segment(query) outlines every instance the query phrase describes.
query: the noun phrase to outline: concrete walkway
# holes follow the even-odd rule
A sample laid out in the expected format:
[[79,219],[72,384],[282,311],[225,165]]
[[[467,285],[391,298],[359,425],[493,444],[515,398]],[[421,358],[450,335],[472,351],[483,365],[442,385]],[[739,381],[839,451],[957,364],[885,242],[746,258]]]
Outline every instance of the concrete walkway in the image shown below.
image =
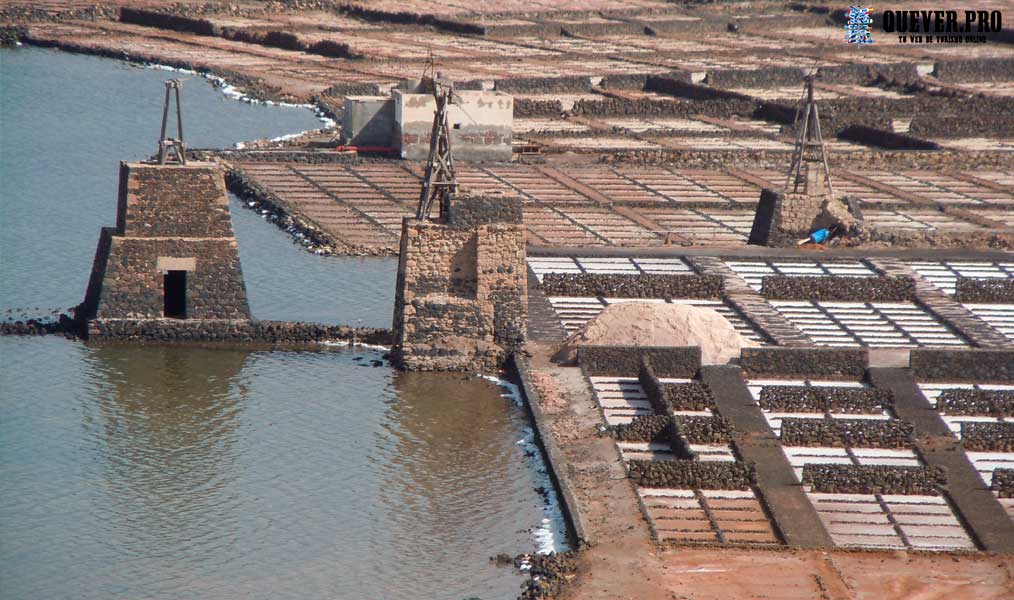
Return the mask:
[[814,508],[796,479],[793,470],[778,441],[742,378],[738,366],[703,366],[700,371],[702,381],[710,388],[720,414],[731,422],[734,430],[734,443],[742,459],[755,463],[760,491],[778,529],[787,545],[800,548],[831,548],[834,544]]

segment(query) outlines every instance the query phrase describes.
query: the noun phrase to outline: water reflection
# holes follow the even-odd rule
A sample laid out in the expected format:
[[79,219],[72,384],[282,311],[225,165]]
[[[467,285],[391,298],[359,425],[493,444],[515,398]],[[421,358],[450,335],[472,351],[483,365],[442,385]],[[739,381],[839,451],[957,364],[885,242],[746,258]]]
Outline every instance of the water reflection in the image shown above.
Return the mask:
[[[235,497],[230,495],[236,477],[238,417],[243,405],[244,387],[236,382],[246,359],[246,352],[164,347],[138,349],[127,346],[96,347],[85,359],[100,382],[96,395],[83,399],[82,411],[91,436],[102,442],[97,447],[104,469],[103,483],[110,513],[120,518],[106,522],[130,554],[147,555],[155,548],[182,550],[204,543],[209,519],[226,518],[235,506]],[[217,548],[227,548],[232,540],[218,536],[209,542]]]
[[[385,483],[379,499],[394,515],[392,526],[409,569],[421,569],[434,561],[445,561],[461,567],[448,583],[448,598],[455,589],[458,596],[509,597],[517,589],[487,562],[489,554],[477,554],[469,549],[514,546],[532,538],[528,531],[504,526],[511,522],[537,523],[541,517],[537,497],[530,492],[534,481],[531,471],[525,467],[521,449],[515,444],[522,421],[510,401],[500,396],[500,389],[488,381],[460,374],[396,373],[393,379],[398,401],[389,406],[384,431],[395,443],[390,462],[376,465]],[[482,585],[474,588],[478,577]]]

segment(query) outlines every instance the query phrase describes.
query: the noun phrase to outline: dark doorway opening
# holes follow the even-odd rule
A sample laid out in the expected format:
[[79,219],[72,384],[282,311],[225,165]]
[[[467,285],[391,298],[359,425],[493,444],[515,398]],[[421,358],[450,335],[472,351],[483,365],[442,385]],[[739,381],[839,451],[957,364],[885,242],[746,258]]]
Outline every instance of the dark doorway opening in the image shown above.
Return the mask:
[[165,273],[164,278],[164,316],[170,318],[186,319],[186,311],[186,288],[187,272],[182,270],[170,270]]

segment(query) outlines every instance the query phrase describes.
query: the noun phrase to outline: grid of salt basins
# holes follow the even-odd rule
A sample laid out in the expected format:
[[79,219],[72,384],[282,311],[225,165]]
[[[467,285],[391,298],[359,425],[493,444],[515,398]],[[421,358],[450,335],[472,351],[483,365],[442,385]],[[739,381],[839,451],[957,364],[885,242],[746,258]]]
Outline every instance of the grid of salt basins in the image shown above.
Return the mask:
[[[717,414],[708,389],[691,379],[657,378],[657,399],[652,401],[638,377],[591,377],[590,379],[604,418],[617,440],[617,444],[632,476],[652,528],[659,541],[674,544],[724,544],[774,546],[780,542],[760,502],[758,493],[748,476],[750,468],[738,461],[730,440],[728,424]],[[667,483],[669,469],[691,473],[697,480],[711,483],[693,486]],[[741,484],[722,487],[720,481],[730,482],[729,472]],[[712,467],[731,468],[728,472],[710,473]]]
[[[912,269],[947,294],[956,295],[960,280],[977,280],[998,284],[1008,283],[1014,279],[1014,262],[1006,261],[918,261],[908,263]],[[1009,341],[1014,342],[1014,303],[992,302],[968,302],[963,298],[955,297],[964,307],[1005,336]]]
[[975,549],[975,545],[956,516],[946,497],[935,490],[888,490],[896,493],[845,493],[822,491],[807,480],[806,470],[827,465],[839,465],[850,478],[856,475],[849,469],[919,469],[924,466],[913,448],[912,432],[908,424],[895,418],[890,394],[859,381],[833,381],[773,379],[752,379],[746,384],[769,424],[782,443],[782,448],[799,481],[807,486],[807,495],[836,545],[851,548],[944,550]]
[[917,385],[922,393],[934,408],[940,412],[942,418],[956,437],[960,439],[968,457],[978,472],[983,482],[991,488],[1009,514],[1014,518],[1014,498],[1003,498],[998,489],[996,472],[1014,469],[1014,384],[921,382]]
[[[924,308],[913,302],[862,302],[795,300],[768,300],[770,304],[818,345],[842,347],[958,347],[967,345],[967,340]],[[877,273],[862,261],[759,260],[726,260],[726,264],[756,290],[761,291],[763,277],[772,275],[824,277],[877,277]]]
[[962,261],[948,261],[916,261],[907,263],[914,271],[948,294],[953,295],[959,278],[987,279],[1003,279],[1014,278],[1014,262],[994,261],[980,261],[976,262]]
[[[734,308],[720,300],[698,299],[629,298],[549,296],[549,300],[568,335],[572,334],[602,311],[604,307],[610,304],[625,302],[653,302],[691,305],[713,309],[727,319],[740,335],[762,344],[767,339]],[[528,262],[539,281],[545,273],[571,273],[630,274],[647,273],[670,274],[694,274],[693,269],[681,258],[569,257],[534,257],[528,257]]]
[[852,302],[797,300],[769,300],[770,304],[818,345],[841,347],[962,347],[968,345],[966,339],[924,308],[912,302]]

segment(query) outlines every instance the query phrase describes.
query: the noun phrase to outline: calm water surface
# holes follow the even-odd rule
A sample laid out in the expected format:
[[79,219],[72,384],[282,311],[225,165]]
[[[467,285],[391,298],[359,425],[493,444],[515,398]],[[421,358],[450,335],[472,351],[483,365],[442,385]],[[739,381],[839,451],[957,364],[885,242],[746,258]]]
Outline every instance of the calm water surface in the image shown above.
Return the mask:
[[[560,532],[559,517],[532,491],[546,479],[526,456],[530,434],[519,409],[494,384],[470,377],[396,373],[376,351],[262,352],[119,346],[93,347],[55,337],[0,339],[0,598],[239,598],[509,598],[516,595],[520,577],[486,562],[491,554],[527,552]],[[0,51],[0,307],[40,314],[81,301],[100,227],[114,223],[118,160],[144,158],[155,150],[163,79],[176,75],[95,58],[27,48]],[[233,218],[252,307],[256,317],[390,326],[395,264],[391,260],[326,258],[308,254],[233,198]],[[235,102],[196,77],[185,85],[184,107],[188,139],[193,146],[226,146],[245,139],[276,136],[320,126],[308,110]]]

